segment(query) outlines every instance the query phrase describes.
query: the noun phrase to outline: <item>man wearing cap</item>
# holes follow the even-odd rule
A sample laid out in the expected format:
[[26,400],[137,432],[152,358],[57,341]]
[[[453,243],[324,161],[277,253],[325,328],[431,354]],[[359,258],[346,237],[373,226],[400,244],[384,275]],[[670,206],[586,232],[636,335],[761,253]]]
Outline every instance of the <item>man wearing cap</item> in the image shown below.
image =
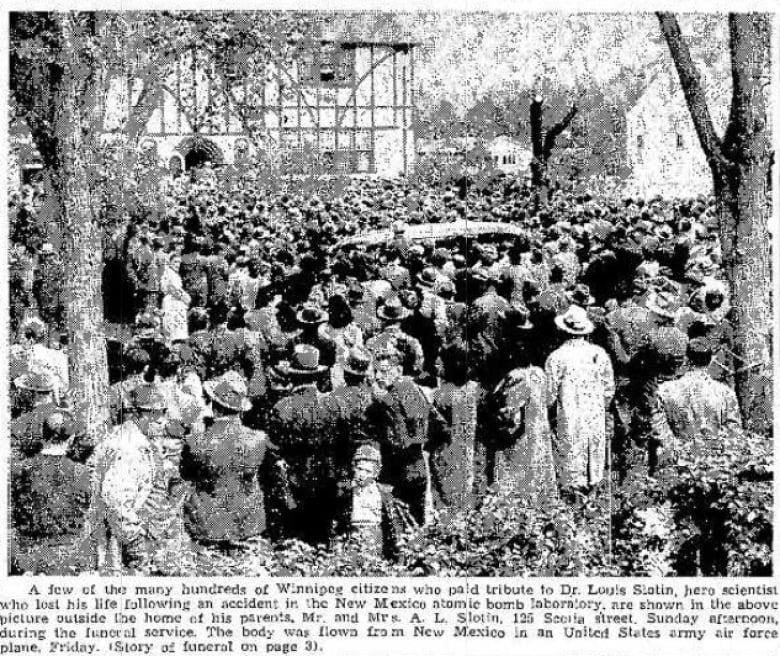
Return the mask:
[[548,406],[555,406],[557,422],[555,446],[558,475],[561,488],[588,489],[603,480],[606,455],[606,409],[614,394],[614,381],[612,367],[609,357],[603,349],[586,341],[586,336],[592,332],[594,327],[583,308],[572,304],[567,311],[554,319],[558,329],[567,336],[567,341],[550,355],[545,365],[548,386],[547,399]]
[[95,565],[98,570],[121,571],[124,566],[135,567],[141,564],[158,549],[164,536],[174,529],[183,497],[176,503],[169,498],[169,471],[166,467],[160,438],[164,433],[166,418],[165,400],[154,384],[144,383],[134,389],[130,398],[130,416],[95,447],[91,458],[90,507],[87,514],[87,535],[90,541]]
[[404,307],[398,296],[391,296],[377,308],[377,316],[383,323],[383,331],[366,342],[366,347],[374,356],[389,349],[400,354],[403,375],[415,377],[419,376],[422,372],[424,364],[424,354],[422,346],[418,340],[402,330],[401,323],[411,315],[410,311]]
[[337,503],[336,521],[334,528],[336,534],[348,533],[360,548],[361,554],[374,557],[381,556],[390,559],[394,558],[398,549],[398,543],[403,531],[414,526],[415,522],[409,513],[407,507],[393,496],[393,487],[378,481],[382,467],[381,450],[375,442],[366,441],[359,444],[351,456],[351,478],[343,487]]
[[721,431],[739,431],[742,427],[736,395],[731,388],[713,379],[707,371],[712,358],[712,347],[706,338],[694,338],[687,344],[687,358],[689,369],[681,378],[663,383],[658,387],[656,411],[653,416],[654,420],[653,434],[667,454],[674,451],[675,442],[699,438],[717,438]]
[[185,442],[181,459],[182,478],[193,485],[193,493],[184,506],[185,525],[192,536],[199,541],[223,548],[232,548],[248,539],[260,536],[266,528],[265,501],[260,472],[269,448],[267,436],[262,432],[250,429],[242,424],[241,414],[250,409],[246,384],[237,372],[228,372],[218,378],[207,381],[203,386],[206,396],[211,400],[214,418],[212,425],[203,433],[190,436]]

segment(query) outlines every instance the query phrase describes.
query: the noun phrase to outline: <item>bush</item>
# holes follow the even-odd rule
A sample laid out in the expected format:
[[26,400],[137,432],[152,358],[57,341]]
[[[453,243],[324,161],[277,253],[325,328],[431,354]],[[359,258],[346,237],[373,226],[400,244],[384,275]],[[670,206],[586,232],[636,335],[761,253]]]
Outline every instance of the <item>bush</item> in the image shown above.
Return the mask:
[[617,564],[622,574],[654,574],[748,576],[769,576],[772,572],[772,441],[754,433],[724,433],[717,436],[692,440],[680,445],[672,463],[666,466],[657,478],[648,478],[640,483],[635,479],[617,494],[613,518],[614,550],[619,556]]

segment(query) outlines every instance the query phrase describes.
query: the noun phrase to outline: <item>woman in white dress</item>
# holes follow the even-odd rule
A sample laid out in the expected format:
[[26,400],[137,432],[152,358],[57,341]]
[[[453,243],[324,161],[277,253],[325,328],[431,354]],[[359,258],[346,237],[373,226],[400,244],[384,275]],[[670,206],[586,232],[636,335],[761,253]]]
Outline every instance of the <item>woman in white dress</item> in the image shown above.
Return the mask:
[[161,282],[161,291],[163,295],[162,306],[162,329],[164,337],[169,343],[186,340],[188,336],[187,313],[191,300],[189,294],[184,290],[181,278],[178,272],[180,260],[178,257],[172,257],[170,263],[164,266]]

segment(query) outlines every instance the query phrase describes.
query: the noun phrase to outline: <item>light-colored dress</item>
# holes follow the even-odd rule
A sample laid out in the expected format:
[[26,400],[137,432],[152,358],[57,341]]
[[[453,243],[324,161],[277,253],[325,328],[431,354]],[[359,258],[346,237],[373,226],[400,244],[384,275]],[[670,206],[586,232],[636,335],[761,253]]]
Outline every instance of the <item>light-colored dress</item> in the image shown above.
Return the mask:
[[162,328],[163,334],[168,341],[186,340],[188,336],[187,313],[191,299],[188,293],[184,291],[181,278],[171,267],[166,266],[163,273],[161,283],[161,291],[163,295],[162,306]]
[[548,388],[547,405],[557,404],[557,433],[554,448],[560,487],[581,487],[595,485],[603,479],[606,459],[606,408],[614,393],[615,385],[612,365],[608,355],[602,348],[588,342],[582,338],[575,338],[567,341],[549,356],[545,366]]
[[535,506],[557,497],[558,493],[555,477],[551,431],[548,420],[546,399],[547,387],[545,374],[540,367],[516,368],[508,374],[497,390],[505,414],[510,423],[509,430],[515,429],[515,442],[508,447],[496,453],[495,472],[495,481],[500,490],[520,502]]

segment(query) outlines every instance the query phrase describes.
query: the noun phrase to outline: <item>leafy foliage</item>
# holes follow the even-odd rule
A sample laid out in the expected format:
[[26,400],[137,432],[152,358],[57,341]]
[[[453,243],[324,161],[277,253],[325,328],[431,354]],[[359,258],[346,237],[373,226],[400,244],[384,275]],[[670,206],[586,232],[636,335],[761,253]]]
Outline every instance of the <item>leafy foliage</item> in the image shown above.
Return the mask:
[[699,573],[732,576],[771,575],[772,534],[772,488],[771,441],[760,435],[749,433],[723,433],[713,438],[698,439],[682,445],[674,462],[666,466],[657,478],[634,479],[620,490],[613,519],[617,565],[623,574],[666,574],[689,575]]

